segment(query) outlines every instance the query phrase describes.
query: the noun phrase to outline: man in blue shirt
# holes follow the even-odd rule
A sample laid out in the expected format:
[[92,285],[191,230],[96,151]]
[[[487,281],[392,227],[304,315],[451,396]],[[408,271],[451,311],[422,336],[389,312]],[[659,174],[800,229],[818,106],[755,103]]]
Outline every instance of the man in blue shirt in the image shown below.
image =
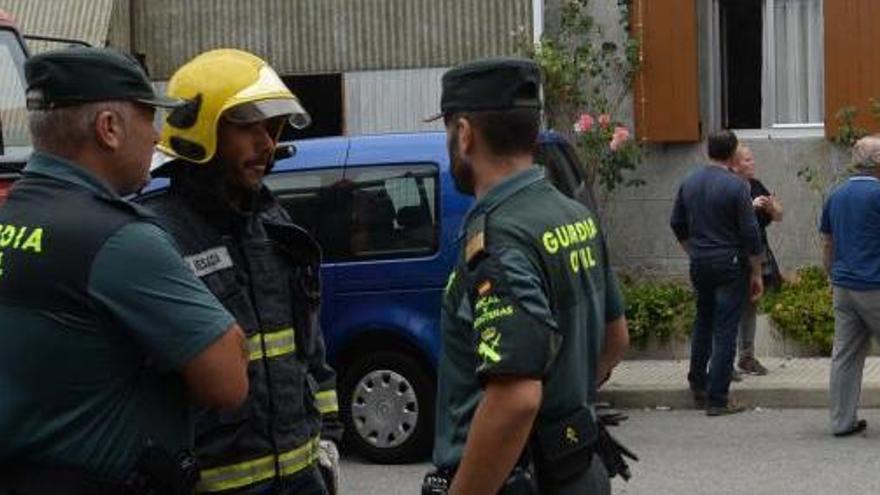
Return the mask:
[[708,138],[708,152],[711,163],[698,169],[684,180],[677,195],[670,223],[675,235],[690,259],[690,275],[697,297],[697,313],[692,335],[690,368],[688,379],[697,406],[707,405],[707,415],[715,416],[740,412],[745,409],[728,401],[738,325],[748,296],[757,301],[762,292],[761,259],[762,245],[748,185],[729,170],[738,144],[736,136],[731,131],[721,131]]
[[826,271],[830,274],[833,287],[835,329],[830,380],[830,412],[832,433],[836,436],[847,436],[865,430],[867,421],[858,419],[857,410],[861,389],[862,371],[871,336],[880,337],[880,180],[880,137],[865,137],[854,144],[853,155],[856,173],[829,196],[823,208],[820,229],[823,239],[823,260]]
[[152,124],[156,106],[175,106],[175,101],[156,97],[148,79],[134,60],[108,49],[78,48],[37,54],[25,66],[28,90],[29,123],[35,150],[0,213],[0,493],[87,494],[129,493],[135,485],[152,493],[189,493],[194,482],[186,454],[193,446],[191,400],[208,407],[233,407],[243,400],[248,391],[243,333],[232,317],[187,267],[170,238],[147,211],[120,198],[137,190],[147,181],[151,152],[159,136]]

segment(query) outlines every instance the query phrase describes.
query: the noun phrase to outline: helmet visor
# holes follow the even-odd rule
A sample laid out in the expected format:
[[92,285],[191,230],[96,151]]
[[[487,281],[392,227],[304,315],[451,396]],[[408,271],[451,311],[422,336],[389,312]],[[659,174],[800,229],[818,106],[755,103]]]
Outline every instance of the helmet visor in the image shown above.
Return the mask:
[[282,116],[288,116],[287,120],[294,129],[303,129],[311,123],[311,119],[308,113],[295,99],[270,99],[245,103],[226,110],[222,115],[224,119],[234,124],[249,124]]

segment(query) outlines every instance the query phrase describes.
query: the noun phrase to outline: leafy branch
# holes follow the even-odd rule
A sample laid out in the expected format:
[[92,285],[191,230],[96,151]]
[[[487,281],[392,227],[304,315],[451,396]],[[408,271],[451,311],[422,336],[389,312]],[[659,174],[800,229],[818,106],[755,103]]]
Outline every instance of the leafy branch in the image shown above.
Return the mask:
[[[591,186],[597,181],[608,193],[619,186],[641,185],[642,181],[628,178],[625,173],[633,171],[642,159],[642,148],[629,137],[629,132],[621,122],[620,112],[631,91],[639,65],[639,41],[630,34],[631,0],[618,0],[619,24],[624,34],[624,41],[609,39],[589,12],[590,0],[567,0],[562,4],[559,30],[546,34],[536,44],[521,30],[518,45],[522,54],[533,60],[541,67],[543,74],[545,117],[548,127],[558,130],[572,139],[586,171]],[[597,115],[601,126],[576,129],[575,124],[583,121],[585,115],[591,119]]]

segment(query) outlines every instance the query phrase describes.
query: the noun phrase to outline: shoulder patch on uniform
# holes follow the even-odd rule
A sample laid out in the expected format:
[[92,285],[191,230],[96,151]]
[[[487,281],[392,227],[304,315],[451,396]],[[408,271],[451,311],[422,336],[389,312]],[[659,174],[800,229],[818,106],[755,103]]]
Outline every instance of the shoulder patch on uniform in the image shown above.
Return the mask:
[[470,265],[479,258],[481,254],[485,253],[485,215],[479,215],[469,223],[467,231],[467,239],[465,249],[465,259],[467,264]]
[[468,238],[466,246],[466,261],[469,263],[477,257],[481,253],[485,251],[485,236],[483,232],[480,232]]
[[233,267],[233,263],[230,254],[225,246],[219,246],[199,253],[184,257],[185,262],[189,265],[197,277],[203,277],[220,270]]

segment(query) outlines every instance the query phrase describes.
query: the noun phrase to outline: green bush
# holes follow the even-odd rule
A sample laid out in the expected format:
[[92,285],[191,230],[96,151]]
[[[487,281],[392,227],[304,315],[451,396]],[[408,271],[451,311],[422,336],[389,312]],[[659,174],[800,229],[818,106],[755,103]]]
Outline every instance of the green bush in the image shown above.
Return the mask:
[[625,310],[632,344],[643,349],[650,341],[665,342],[674,337],[681,337],[689,335],[695,314],[694,297],[690,288],[684,285],[666,281],[636,281],[623,279],[622,289],[625,299]]
[[[824,355],[830,355],[833,340],[834,322],[832,303],[832,289],[822,268],[813,266],[800,269],[795,277],[784,282],[780,290],[766,293],[759,303],[759,310],[767,314],[777,329],[784,335]],[[694,295],[688,286],[666,281],[639,281],[623,276],[622,288],[626,303],[626,312],[632,345],[643,348],[651,341],[666,342],[672,338],[689,337],[695,315]]]
[[782,334],[808,346],[824,355],[830,355],[832,347],[834,328],[834,322],[832,300],[832,290],[825,274],[821,268],[813,266],[798,270],[797,277],[785,282],[779,291],[767,293],[760,303],[760,310],[766,313]]

